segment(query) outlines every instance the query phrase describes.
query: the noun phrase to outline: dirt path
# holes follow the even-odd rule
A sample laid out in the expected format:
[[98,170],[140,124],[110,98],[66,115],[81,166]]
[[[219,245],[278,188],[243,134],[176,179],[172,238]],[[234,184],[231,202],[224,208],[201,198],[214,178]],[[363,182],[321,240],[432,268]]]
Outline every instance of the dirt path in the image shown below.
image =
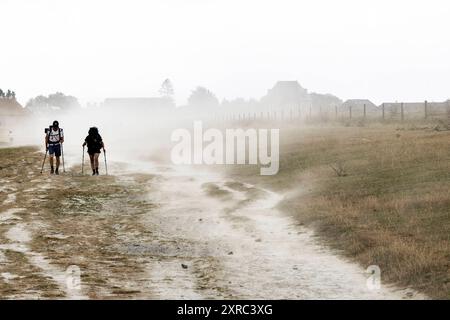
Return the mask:
[[[160,205],[152,215],[144,216],[143,224],[158,225],[161,238],[167,237],[163,246],[153,244],[151,248],[158,248],[162,255],[156,266],[150,266],[151,278],[166,279],[165,285],[155,282],[155,290],[160,298],[193,298],[296,299],[398,299],[419,296],[408,290],[396,290],[385,287],[374,291],[369,290],[366,284],[367,275],[363,269],[338,257],[318,244],[311,231],[296,224],[294,219],[285,216],[273,207],[283,198],[275,193],[235,181],[227,181],[223,176],[178,169],[164,170],[156,183],[158,188],[150,194]],[[180,264],[184,264],[189,268],[182,270]]]
[[[39,174],[38,161],[41,155],[30,151],[26,165],[6,173],[2,169],[2,186],[0,197],[0,298],[67,298],[71,299],[134,298],[167,299],[186,298],[320,299],[337,298],[347,299],[421,298],[412,292],[395,290],[386,287],[373,291],[367,288],[365,271],[354,264],[344,261],[318,244],[310,231],[300,226],[274,208],[282,196],[247,184],[227,180],[223,176],[178,168],[152,166],[144,162],[125,166],[119,163],[110,163],[110,170],[114,176],[91,177],[78,175],[79,167],[58,177]],[[76,278],[79,270],[81,275],[80,282]]]

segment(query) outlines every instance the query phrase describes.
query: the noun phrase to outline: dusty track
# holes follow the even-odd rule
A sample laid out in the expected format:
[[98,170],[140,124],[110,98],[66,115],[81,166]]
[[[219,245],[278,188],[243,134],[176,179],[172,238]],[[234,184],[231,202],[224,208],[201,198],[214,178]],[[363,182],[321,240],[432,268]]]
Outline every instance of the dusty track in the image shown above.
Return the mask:
[[[65,175],[53,176],[39,174],[40,154],[28,148],[26,159],[19,167],[2,164],[1,176],[2,182],[0,213],[0,298],[71,298],[75,299],[134,298],[158,299],[179,298],[280,298],[284,299],[333,298],[377,299],[390,298],[420,297],[409,291],[384,287],[375,291],[368,290],[363,269],[339,258],[332,252],[319,245],[310,231],[297,224],[274,208],[282,196],[254,186],[226,179],[219,175],[139,163],[127,166],[111,162],[110,169],[114,176],[91,177],[78,175],[79,168],[71,168]],[[70,265],[81,270],[81,287],[72,287]]]

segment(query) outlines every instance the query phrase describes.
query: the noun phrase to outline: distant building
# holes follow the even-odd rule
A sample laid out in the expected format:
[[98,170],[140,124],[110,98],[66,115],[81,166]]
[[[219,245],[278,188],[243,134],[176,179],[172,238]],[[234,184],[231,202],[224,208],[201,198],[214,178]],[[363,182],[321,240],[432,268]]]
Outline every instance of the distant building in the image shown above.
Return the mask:
[[167,98],[151,97],[139,97],[135,98],[107,98],[102,105],[110,109],[123,110],[127,110],[132,109],[136,111],[142,111],[155,110],[153,111],[161,110],[165,110],[176,107],[173,100]]
[[339,112],[350,115],[351,112],[352,117],[360,117],[364,115],[364,111],[366,114],[366,116],[371,116],[380,115],[380,109],[373,103],[367,99],[349,99],[344,102],[339,108]]
[[29,112],[25,109],[14,99],[0,98],[0,143],[5,143],[12,142],[13,137],[15,133],[14,130],[18,123],[22,123],[29,116]]
[[344,107],[351,107],[356,109],[360,108],[364,108],[364,104],[366,106],[366,110],[370,110],[368,109],[374,110],[378,110],[378,107],[368,99],[348,99],[350,100],[346,100],[342,105]]
[[278,81],[273,88],[268,90],[267,94],[263,98],[262,96],[261,102],[266,108],[275,109],[297,108],[303,105],[311,105],[311,98],[308,93],[307,89],[303,88],[297,81]]
[[4,99],[0,98],[0,125],[7,123],[13,120],[20,119],[29,115],[29,114],[26,109],[21,106],[16,100],[10,99]]
[[0,98],[0,116],[2,119],[6,117],[19,117],[27,115],[26,111],[17,101],[12,99]]

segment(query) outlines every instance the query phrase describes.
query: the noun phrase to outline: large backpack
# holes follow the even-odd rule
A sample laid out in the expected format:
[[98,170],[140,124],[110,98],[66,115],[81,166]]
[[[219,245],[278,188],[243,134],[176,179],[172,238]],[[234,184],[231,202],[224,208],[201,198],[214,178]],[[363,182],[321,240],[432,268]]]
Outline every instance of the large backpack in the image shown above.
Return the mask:
[[96,127],[91,127],[88,132],[90,139],[94,145],[91,147],[94,149],[100,149],[102,146],[102,139]]
[[95,149],[100,149],[102,146],[102,140],[101,136],[97,133],[95,136],[91,137],[91,141],[92,141],[95,147]]

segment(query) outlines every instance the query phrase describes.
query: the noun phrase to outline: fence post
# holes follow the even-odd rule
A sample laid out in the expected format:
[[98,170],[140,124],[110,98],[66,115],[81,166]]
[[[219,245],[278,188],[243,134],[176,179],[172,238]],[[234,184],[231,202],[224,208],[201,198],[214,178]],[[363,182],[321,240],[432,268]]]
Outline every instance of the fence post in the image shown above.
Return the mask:
[[402,101],[401,106],[401,121],[405,120],[404,119],[404,104]]
[[424,105],[424,114],[426,120],[428,117],[428,104],[427,100],[425,100]]
[[335,109],[335,120],[339,119],[338,118],[338,108],[336,104]]
[[349,118],[351,121],[352,117],[352,108],[353,107],[349,106]]
[[312,117],[312,107],[310,104],[309,111],[309,118],[311,121]]
[[363,117],[365,121],[366,118],[366,104],[364,104],[363,107],[364,108],[363,111]]
[[384,122],[385,118],[385,103],[382,103],[382,119]]
[[448,100],[447,101],[447,116],[450,123],[450,99]]

